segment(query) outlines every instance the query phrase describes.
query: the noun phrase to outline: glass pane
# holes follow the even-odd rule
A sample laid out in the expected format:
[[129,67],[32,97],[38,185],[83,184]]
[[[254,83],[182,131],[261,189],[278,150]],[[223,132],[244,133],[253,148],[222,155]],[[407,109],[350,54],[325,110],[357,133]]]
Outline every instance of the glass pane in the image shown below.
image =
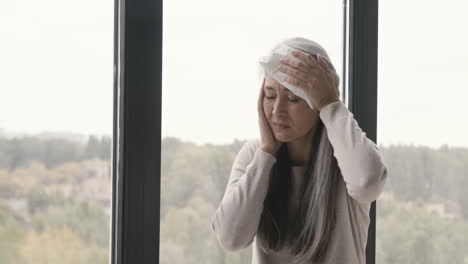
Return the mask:
[[258,73],[259,66],[258,59],[267,54],[279,40],[291,37],[303,37],[316,41],[325,48],[341,80],[343,51],[343,4],[339,1],[318,1],[296,0],[287,2],[257,1],[218,1],[214,0],[194,1],[173,0],[164,2],[163,57],[163,92],[161,218],[160,264],[183,263],[252,263],[252,245],[237,252],[224,251],[220,246],[211,227],[211,219],[224,194],[234,159],[245,141],[260,137],[258,121],[257,102],[262,81]]
[[22,0],[18,1],[2,1],[0,9],[0,34],[3,38],[0,55],[0,263],[5,264],[29,263],[33,264],[48,263],[108,263],[111,197],[111,155],[113,76],[113,30],[114,12],[113,1],[96,1]]
[[468,2],[452,0],[443,3],[439,1],[383,1],[379,3],[378,132],[378,141],[388,168],[388,180],[384,190],[377,203],[377,264],[403,263],[468,263],[468,196],[465,191],[468,186],[468,132],[466,102],[468,95],[465,85],[468,81],[468,37],[463,33],[468,22],[466,15]]

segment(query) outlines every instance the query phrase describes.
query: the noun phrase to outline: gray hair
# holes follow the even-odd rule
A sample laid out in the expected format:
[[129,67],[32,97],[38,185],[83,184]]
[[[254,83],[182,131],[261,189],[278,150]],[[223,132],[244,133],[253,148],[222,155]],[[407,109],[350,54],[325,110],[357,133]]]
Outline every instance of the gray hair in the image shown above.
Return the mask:
[[[326,253],[332,233],[336,224],[336,195],[341,172],[338,166],[337,161],[333,154],[333,148],[328,138],[327,131],[321,119],[319,119],[313,138],[310,159],[307,163],[300,192],[299,211],[291,224],[285,212],[289,211],[289,198],[291,194],[291,162],[287,148],[287,144],[283,144],[277,152],[277,161],[271,170],[268,191],[264,203],[264,207],[257,232],[257,238],[260,248],[266,252],[270,250],[279,251],[284,245],[295,257],[294,264],[300,264],[321,262]],[[295,47],[309,53],[315,51],[318,44],[308,44],[316,42],[305,42],[302,38],[298,43],[302,44],[307,43],[308,46],[298,45]],[[326,58],[326,52],[322,49],[319,54]],[[334,69],[331,65],[330,69]]]

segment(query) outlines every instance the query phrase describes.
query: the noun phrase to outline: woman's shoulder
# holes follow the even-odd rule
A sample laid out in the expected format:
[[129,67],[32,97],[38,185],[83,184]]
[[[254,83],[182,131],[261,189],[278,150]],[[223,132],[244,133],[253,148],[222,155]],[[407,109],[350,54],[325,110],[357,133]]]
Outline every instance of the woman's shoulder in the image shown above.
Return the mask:
[[258,138],[252,138],[254,139],[250,139],[246,140],[239,154],[248,156],[249,159],[252,159],[255,154],[256,150],[259,148],[260,144],[260,139]]
[[259,147],[260,145],[260,139],[258,138],[252,138],[254,139],[250,139],[244,144],[248,145],[248,147],[255,149]]

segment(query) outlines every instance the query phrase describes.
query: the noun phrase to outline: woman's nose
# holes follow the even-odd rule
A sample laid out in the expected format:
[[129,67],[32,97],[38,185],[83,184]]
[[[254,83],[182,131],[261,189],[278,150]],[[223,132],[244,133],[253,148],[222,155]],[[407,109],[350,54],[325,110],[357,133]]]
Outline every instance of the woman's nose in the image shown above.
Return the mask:
[[283,112],[288,112],[286,111],[287,101],[284,99],[278,99],[278,96],[274,103],[274,107],[273,112],[277,114],[279,114]]

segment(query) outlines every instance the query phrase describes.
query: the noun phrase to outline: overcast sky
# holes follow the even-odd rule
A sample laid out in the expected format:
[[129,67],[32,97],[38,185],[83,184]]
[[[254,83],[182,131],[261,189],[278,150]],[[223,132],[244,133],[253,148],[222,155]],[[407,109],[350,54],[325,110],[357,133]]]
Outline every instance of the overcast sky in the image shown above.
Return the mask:
[[[259,137],[256,105],[260,81],[257,73],[259,57],[264,55],[276,42],[287,37],[300,36],[314,40],[325,47],[342,80],[342,26],[343,22],[342,1],[319,0],[267,1],[170,0],[164,2],[163,85],[163,136],[173,136],[200,144],[207,143],[222,144],[232,142],[233,138],[247,139]],[[0,3],[0,90],[0,128],[7,132],[38,133],[45,131],[108,135],[112,134],[113,48],[113,1],[15,0]],[[468,2],[463,0],[445,2],[416,0],[410,1],[379,1],[378,129],[377,140],[379,145],[410,144],[438,147],[443,144],[468,147],[467,89],[468,77],[468,37],[463,33],[468,22],[466,15]]]

